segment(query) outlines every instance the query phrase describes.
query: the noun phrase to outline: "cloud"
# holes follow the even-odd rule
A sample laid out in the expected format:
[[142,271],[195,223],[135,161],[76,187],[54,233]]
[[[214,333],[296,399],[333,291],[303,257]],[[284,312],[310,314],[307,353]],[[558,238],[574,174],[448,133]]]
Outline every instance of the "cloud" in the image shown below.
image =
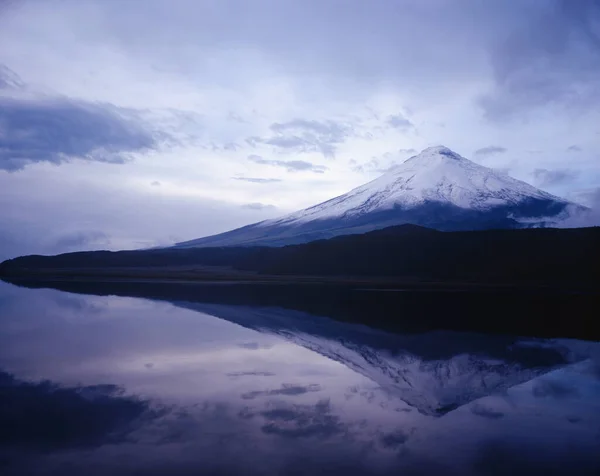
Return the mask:
[[269,204],[265,204],[258,202],[252,202],[254,203],[250,203],[242,205],[242,208],[252,210],[274,210],[277,208],[273,205]]
[[381,175],[386,173],[392,169],[397,165],[405,161],[405,158],[399,156],[405,156],[408,154],[413,154],[417,151],[413,149],[400,149],[396,152],[387,152],[377,157],[373,157],[369,160],[360,164],[354,159],[349,162],[352,171],[361,174],[372,174],[376,173]]
[[345,432],[347,430],[346,426],[341,423],[339,417],[331,414],[331,406],[329,400],[323,400],[319,401],[316,405],[290,405],[282,402],[274,405],[271,409],[260,412],[260,416],[267,420],[267,423],[262,426],[262,431],[266,433],[291,438],[307,438],[314,437],[326,439],[337,434]]
[[567,148],[568,153],[569,152],[582,152],[583,150],[582,148],[576,145],[572,145]]
[[278,122],[271,124],[270,129],[275,135],[264,137],[253,136],[246,140],[252,146],[259,144],[271,145],[277,152],[292,153],[304,153],[319,152],[328,157],[334,157],[337,147],[355,134],[353,126],[349,124],[330,120],[322,121],[298,119],[285,122]]
[[408,434],[401,430],[397,430],[392,432],[384,434],[380,436],[379,440],[382,446],[389,449],[395,449],[404,444],[409,438]]
[[83,250],[92,246],[110,245],[110,239],[103,231],[80,231],[64,234],[62,235],[54,241],[53,248],[63,251]]
[[543,8],[529,10],[523,21],[513,21],[506,37],[499,37],[490,51],[495,81],[494,90],[480,99],[487,116],[492,119],[503,119],[511,117],[520,111],[528,112],[539,107],[553,104],[581,110],[600,100],[600,85],[597,80],[600,70],[600,34],[597,27],[600,16],[600,3],[596,0],[558,0],[544,4]]
[[232,179],[242,181],[253,183],[263,184],[281,182],[281,179],[269,178],[244,177],[232,177]]
[[477,149],[474,154],[481,157],[485,157],[489,156],[503,153],[507,152],[507,149],[503,147],[499,146],[488,146],[483,148]]
[[19,99],[0,97],[0,169],[11,171],[23,169],[28,164],[39,162],[47,162],[59,164],[76,158],[93,161],[121,164],[129,160],[133,153],[145,152],[158,146],[156,137],[129,111],[109,104],[93,103],[65,98]]
[[245,372],[233,372],[225,374],[229,377],[233,378],[237,378],[245,376],[263,376],[267,377],[276,375],[275,373],[262,371],[249,371]]
[[149,404],[136,398],[123,396],[123,389],[114,385],[98,385],[79,387],[60,387],[49,381],[35,383],[18,380],[13,375],[0,370],[0,387],[3,403],[0,407],[0,444],[47,449],[80,448],[99,446],[111,442],[120,442],[136,427],[131,424],[143,417],[155,416],[149,408]]
[[533,395],[538,398],[551,397],[557,399],[562,399],[579,396],[578,389],[563,382],[548,380],[538,380],[535,384],[532,390]]
[[395,115],[389,115],[386,121],[387,124],[393,128],[398,129],[404,130],[409,129],[415,127],[412,123],[401,114],[397,114]]
[[154,187],[158,187],[161,186],[161,182],[159,181],[152,181],[150,185]]
[[588,227],[595,226],[600,226],[600,187],[597,188],[583,191],[575,194],[574,198],[577,202],[585,205],[590,208],[582,210],[572,207],[569,211],[570,214],[568,218],[560,222],[558,226],[566,228]]
[[494,410],[483,405],[478,403],[471,406],[471,412],[476,415],[491,419],[499,419],[503,417],[504,413]]
[[234,142],[229,142],[222,144],[215,144],[213,141],[210,145],[211,150],[217,152],[232,151],[236,151],[242,147],[238,144]]
[[303,385],[283,384],[281,388],[277,389],[261,391],[253,391],[242,394],[242,398],[247,400],[259,397],[272,396],[295,396],[313,392],[317,392],[322,390],[321,386],[317,384],[312,384],[304,386]]
[[5,89],[7,90],[12,89],[21,89],[25,86],[21,79],[16,73],[6,66],[0,63],[0,90]]
[[238,347],[243,348],[250,350],[268,349],[272,348],[272,345],[267,344],[263,344],[256,342],[244,342],[238,344]]
[[382,174],[389,170],[390,167],[383,167],[379,159],[373,157],[372,159],[362,164],[359,164],[352,167],[352,171],[363,174],[366,173],[378,173]]
[[579,171],[570,169],[563,169],[551,170],[538,168],[534,170],[533,174],[536,182],[539,186],[547,186],[556,185],[571,181],[577,178],[579,174]]
[[324,173],[328,168],[321,165],[316,165],[309,162],[298,160],[287,161],[277,160],[269,160],[257,155],[248,155],[248,160],[261,165],[267,165],[285,168],[289,172],[308,171],[316,173]]

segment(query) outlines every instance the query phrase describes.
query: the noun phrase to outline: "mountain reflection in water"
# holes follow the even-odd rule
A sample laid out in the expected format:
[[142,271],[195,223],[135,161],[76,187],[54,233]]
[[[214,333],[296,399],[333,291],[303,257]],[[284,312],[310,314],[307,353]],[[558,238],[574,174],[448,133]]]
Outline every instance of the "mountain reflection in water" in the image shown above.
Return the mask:
[[90,474],[405,474],[598,474],[600,463],[600,348],[597,343],[567,339],[540,339],[435,330],[398,334],[279,307],[234,305],[183,301],[168,302],[126,297],[78,295],[45,289],[30,290],[0,283],[0,473],[9,475]]

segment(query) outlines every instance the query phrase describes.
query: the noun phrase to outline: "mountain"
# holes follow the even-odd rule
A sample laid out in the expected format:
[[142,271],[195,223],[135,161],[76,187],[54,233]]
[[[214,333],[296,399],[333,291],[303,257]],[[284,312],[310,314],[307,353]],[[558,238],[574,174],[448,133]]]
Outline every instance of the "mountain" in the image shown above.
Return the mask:
[[322,203],[277,219],[268,220],[216,235],[179,243],[174,247],[181,248],[217,246],[244,246],[255,245],[278,246],[307,242],[339,235],[354,234],[407,223],[430,227],[442,231],[473,230],[499,228],[545,227],[561,221],[572,211],[586,209],[540,190],[528,184],[473,162],[442,146],[428,148],[390,170],[382,176],[345,194]]
[[[514,386],[538,377],[553,370],[575,363],[588,357],[569,347],[569,340],[530,339],[505,335],[491,335],[461,332],[436,331],[414,334],[392,334],[356,324],[341,323],[325,317],[277,308],[263,308],[183,302],[175,302],[177,306],[205,313],[262,333],[276,335],[339,363],[368,378],[389,395],[398,398],[424,415],[441,416],[472,401],[492,394],[501,393]],[[598,349],[599,345],[589,343],[591,348]]]

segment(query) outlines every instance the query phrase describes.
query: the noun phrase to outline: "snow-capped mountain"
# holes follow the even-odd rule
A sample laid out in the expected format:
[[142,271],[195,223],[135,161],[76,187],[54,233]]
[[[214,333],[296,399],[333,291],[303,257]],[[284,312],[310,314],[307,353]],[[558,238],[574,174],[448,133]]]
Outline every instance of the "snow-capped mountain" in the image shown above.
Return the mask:
[[276,246],[304,242],[346,234],[360,233],[390,226],[408,223],[430,227],[445,231],[499,228],[512,228],[553,225],[566,217],[570,211],[584,208],[489,168],[477,164],[442,146],[427,149],[390,170],[382,176],[345,194],[322,203],[277,219],[268,220],[221,234],[181,243],[175,246],[182,247],[248,245],[267,245]]

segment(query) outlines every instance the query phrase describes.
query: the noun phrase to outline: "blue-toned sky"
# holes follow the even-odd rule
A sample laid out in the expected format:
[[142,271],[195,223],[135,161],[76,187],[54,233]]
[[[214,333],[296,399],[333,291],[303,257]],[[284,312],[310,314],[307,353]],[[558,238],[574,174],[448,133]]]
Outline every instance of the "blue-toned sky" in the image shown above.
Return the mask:
[[332,197],[369,180],[428,145],[443,144],[472,160],[507,172],[551,192],[590,205],[600,197],[600,0],[591,0],[245,0],[0,0],[0,259],[26,253],[51,253],[81,249],[142,247],[199,237],[282,214]]

